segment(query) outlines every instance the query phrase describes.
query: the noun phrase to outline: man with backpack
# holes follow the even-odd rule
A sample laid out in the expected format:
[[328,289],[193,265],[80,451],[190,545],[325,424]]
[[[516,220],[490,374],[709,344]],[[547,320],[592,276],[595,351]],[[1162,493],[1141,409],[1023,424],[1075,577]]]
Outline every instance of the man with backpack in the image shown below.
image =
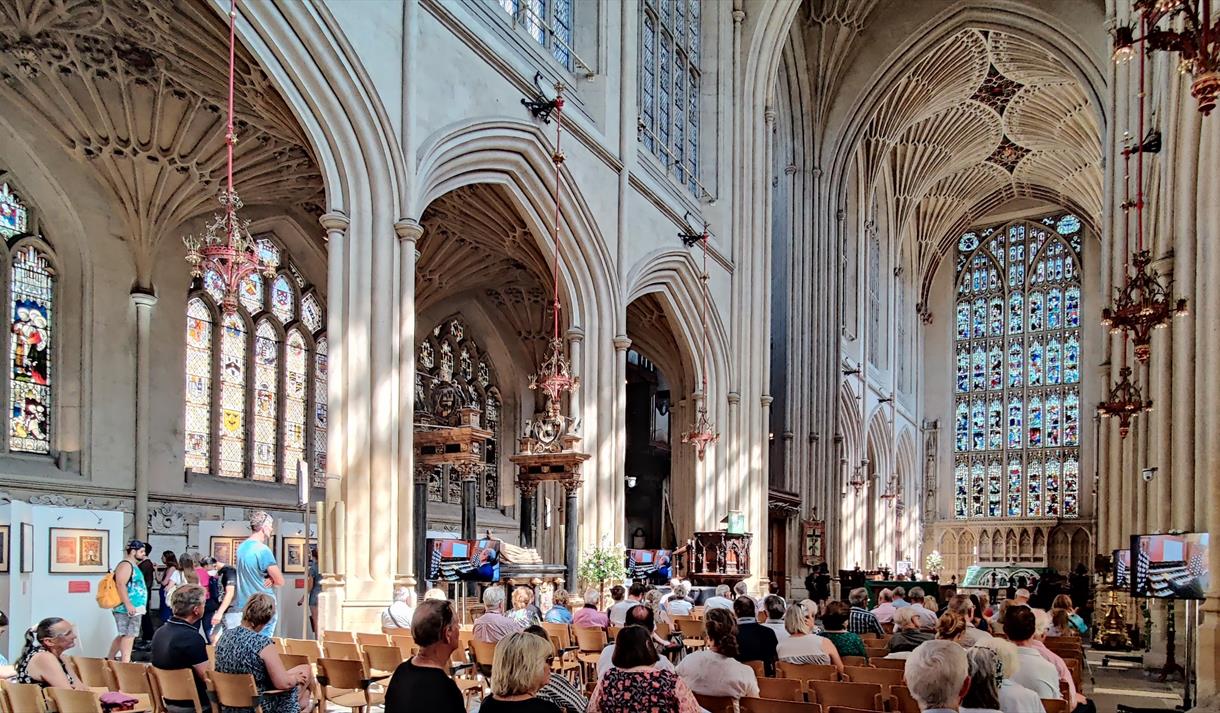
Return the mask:
[[122,662],[130,662],[135,637],[140,633],[141,619],[147,608],[148,592],[146,581],[138,566],[147,557],[145,544],[138,540],[131,540],[125,548],[125,557],[117,564],[113,573],[113,580],[120,604],[111,609],[116,623],[117,633],[109,649],[108,658],[113,660],[118,653]]

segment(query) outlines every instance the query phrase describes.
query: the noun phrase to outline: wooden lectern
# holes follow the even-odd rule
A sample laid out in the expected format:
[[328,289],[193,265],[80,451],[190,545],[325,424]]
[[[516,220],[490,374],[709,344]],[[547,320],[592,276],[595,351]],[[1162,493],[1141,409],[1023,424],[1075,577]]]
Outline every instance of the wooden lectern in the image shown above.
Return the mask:
[[723,531],[695,532],[684,546],[675,551],[676,572],[696,585],[712,586],[724,583],[731,583],[750,577],[750,549],[752,542],[752,533],[730,533]]

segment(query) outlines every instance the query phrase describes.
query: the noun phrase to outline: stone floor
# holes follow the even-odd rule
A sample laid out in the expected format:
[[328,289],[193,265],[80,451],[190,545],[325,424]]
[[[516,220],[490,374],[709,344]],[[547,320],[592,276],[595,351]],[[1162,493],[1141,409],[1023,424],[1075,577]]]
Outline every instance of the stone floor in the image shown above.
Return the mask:
[[1161,683],[1155,676],[1148,676],[1138,663],[1114,660],[1110,660],[1103,666],[1104,652],[1088,650],[1086,655],[1092,675],[1091,684],[1087,671],[1085,677],[1085,692],[1096,704],[1098,713],[1116,713],[1120,704],[1132,709],[1163,710],[1173,710],[1182,703],[1183,684],[1179,681]]

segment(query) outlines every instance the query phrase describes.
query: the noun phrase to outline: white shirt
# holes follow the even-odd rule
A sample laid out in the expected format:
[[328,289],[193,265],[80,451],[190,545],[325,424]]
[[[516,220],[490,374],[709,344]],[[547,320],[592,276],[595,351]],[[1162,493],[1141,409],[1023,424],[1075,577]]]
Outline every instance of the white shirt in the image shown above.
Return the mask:
[[999,700],[1001,708],[1006,713],[1041,713],[1045,710],[1038,695],[1031,690],[1006,678],[999,688]]
[[962,637],[963,645],[967,647],[973,646],[982,641],[989,640],[993,638],[990,634],[979,629],[971,623],[967,627]]
[[627,599],[613,605],[608,611],[608,615],[611,625],[620,626],[624,625],[627,613],[632,607],[640,604],[638,600]]
[[730,658],[709,650],[702,650],[687,655],[678,665],[676,672],[693,692],[700,695],[717,696],[727,696],[735,699],[759,696],[759,688],[756,675],[753,669]]
[[1032,691],[1041,699],[1061,699],[1058,673],[1054,665],[1044,659],[1038,649],[1022,646],[1018,646],[1019,667],[1015,674],[1010,677],[1012,681]]
[[404,602],[395,601],[391,605],[381,612],[381,626],[384,628],[410,628],[414,612],[414,609],[409,606]]
[[938,618],[936,613],[924,607],[920,604],[911,604],[910,609],[918,619],[920,628],[929,629],[936,629]]
[[683,599],[670,599],[666,605],[666,609],[671,616],[688,616],[693,609],[693,605],[689,600]]
[[797,664],[812,664],[827,665],[833,663],[830,655],[826,652],[824,644],[827,640],[815,634],[809,634],[802,636],[792,636],[778,643],[776,653],[778,659],[785,662]]
[[782,641],[790,637],[790,635],[787,631],[782,620],[769,619],[761,624],[772,630],[775,634],[778,641]]
[[[612,658],[615,647],[615,644],[609,644],[602,652],[598,660],[597,669],[597,675],[599,679],[611,668],[615,668],[612,662]],[[653,667],[655,670],[671,671],[675,670],[673,665],[666,657],[660,657]]]
[[705,611],[711,609],[720,608],[732,610],[733,606],[732,600],[719,596],[713,596],[704,602]]

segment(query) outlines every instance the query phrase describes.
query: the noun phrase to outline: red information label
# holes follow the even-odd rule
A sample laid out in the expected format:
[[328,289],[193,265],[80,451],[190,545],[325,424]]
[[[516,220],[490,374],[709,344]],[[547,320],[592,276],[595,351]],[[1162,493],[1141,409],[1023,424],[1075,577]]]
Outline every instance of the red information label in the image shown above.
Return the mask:
[[294,584],[295,588],[299,589],[303,589],[305,586],[305,579],[299,578],[294,580]]
[[68,583],[68,593],[89,593],[91,590],[91,582],[87,581],[80,581],[70,580]]

